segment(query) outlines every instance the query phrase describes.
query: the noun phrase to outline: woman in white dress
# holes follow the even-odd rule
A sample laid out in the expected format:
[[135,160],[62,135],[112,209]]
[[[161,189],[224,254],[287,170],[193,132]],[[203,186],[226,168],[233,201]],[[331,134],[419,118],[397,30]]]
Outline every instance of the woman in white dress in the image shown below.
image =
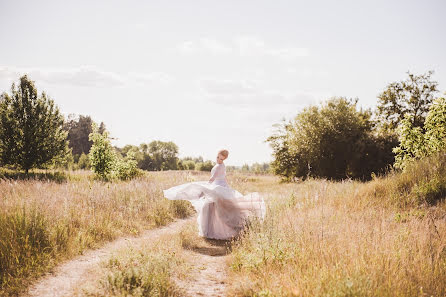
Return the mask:
[[246,221],[249,217],[254,216],[263,219],[265,215],[266,210],[264,201],[257,192],[251,193],[244,196],[236,190],[230,188],[226,179],[226,170],[224,161],[228,156],[228,150],[219,151],[216,159],[217,163],[212,169],[209,181],[192,182],[173,187],[164,191],[164,196],[171,200],[187,200],[191,202],[198,214],[197,222],[200,236],[216,239],[230,239],[238,234],[242,229]]

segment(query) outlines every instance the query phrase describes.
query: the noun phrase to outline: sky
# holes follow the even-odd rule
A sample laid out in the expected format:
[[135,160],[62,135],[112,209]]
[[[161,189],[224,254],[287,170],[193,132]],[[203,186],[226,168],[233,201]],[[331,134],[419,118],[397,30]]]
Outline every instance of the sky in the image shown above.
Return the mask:
[[201,1],[144,1],[140,0],[116,1],[46,1],[0,0],[0,92],[10,92],[11,84],[25,73],[34,81],[39,92],[45,91],[64,115],[73,114],[90,115],[95,122],[104,122],[116,146],[137,145],[155,140],[172,141],[179,146],[179,157],[198,156],[214,160],[218,150],[224,148],[229,150],[228,166],[272,161],[272,150],[265,141],[274,129],[273,125],[292,118],[306,106],[320,103],[334,96],[358,98],[360,107],[375,109],[378,94],[391,82],[405,80],[408,71],[418,75],[434,69],[433,79],[439,83],[439,96],[446,91],[446,17],[446,0],[306,1],[253,1],[249,0]]

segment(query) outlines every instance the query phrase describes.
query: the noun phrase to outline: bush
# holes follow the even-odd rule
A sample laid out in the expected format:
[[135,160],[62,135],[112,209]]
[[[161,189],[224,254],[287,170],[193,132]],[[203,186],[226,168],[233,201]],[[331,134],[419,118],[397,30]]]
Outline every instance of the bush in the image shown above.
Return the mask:
[[396,155],[394,167],[401,169],[404,169],[414,160],[423,158],[429,156],[446,148],[446,98],[437,98],[430,107],[428,114],[424,123],[424,130],[420,127],[413,126],[413,120],[411,116],[407,115],[398,127],[400,145],[393,150]]
[[93,142],[89,155],[92,170],[100,179],[109,180],[115,178],[123,180],[131,179],[142,174],[142,173],[137,167],[137,161],[135,160],[135,156],[131,151],[127,153],[126,158],[119,158],[113,147],[111,145],[107,130],[101,134],[98,130],[97,125],[93,123],[93,131],[90,135],[90,138]]
[[133,152],[129,152],[126,157],[127,158],[121,159],[123,158],[116,158],[115,161],[113,171],[113,175],[117,178],[123,180],[129,180],[138,176],[142,175],[142,174],[141,170],[137,167],[137,162],[136,160]]
[[201,162],[197,163],[195,166],[195,170],[202,171],[211,171],[214,165],[212,161],[208,160],[209,161]]
[[184,170],[194,170],[196,169],[196,165],[194,161],[192,160],[184,160],[183,162],[182,160]]
[[82,153],[79,158],[78,163],[78,168],[83,169],[90,169],[90,161],[88,157],[85,153]]

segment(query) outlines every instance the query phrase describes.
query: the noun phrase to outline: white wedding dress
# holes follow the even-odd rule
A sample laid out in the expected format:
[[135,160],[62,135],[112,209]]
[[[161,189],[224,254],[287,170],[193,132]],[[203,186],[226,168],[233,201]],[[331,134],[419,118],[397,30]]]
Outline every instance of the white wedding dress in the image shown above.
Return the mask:
[[187,200],[191,202],[198,214],[197,220],[199,229],[199,235],[209,238],[218,239],[229,239],[237,235],[242,229],[246,221],[249,217],[254,216],[263,219],[266,211],[264,200],[257,192],[247,194],[245,196],[235,190],[230,188],[225,179],[226,171],[224,163],[216,165],[212,168],[210,182],[206,181],[192,182],[176,186],[163,191],[166,198],[172,200]]

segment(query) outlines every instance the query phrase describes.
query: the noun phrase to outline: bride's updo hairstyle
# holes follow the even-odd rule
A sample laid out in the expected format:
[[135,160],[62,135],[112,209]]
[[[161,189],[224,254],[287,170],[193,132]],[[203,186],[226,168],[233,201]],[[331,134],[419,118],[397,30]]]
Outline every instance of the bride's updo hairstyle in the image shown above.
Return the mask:
[[221,150],[217,153],[220,154],[224,157],[226,158],[224,159],[227,159],[229,154],[228,150],[222,149],[224,150]]

